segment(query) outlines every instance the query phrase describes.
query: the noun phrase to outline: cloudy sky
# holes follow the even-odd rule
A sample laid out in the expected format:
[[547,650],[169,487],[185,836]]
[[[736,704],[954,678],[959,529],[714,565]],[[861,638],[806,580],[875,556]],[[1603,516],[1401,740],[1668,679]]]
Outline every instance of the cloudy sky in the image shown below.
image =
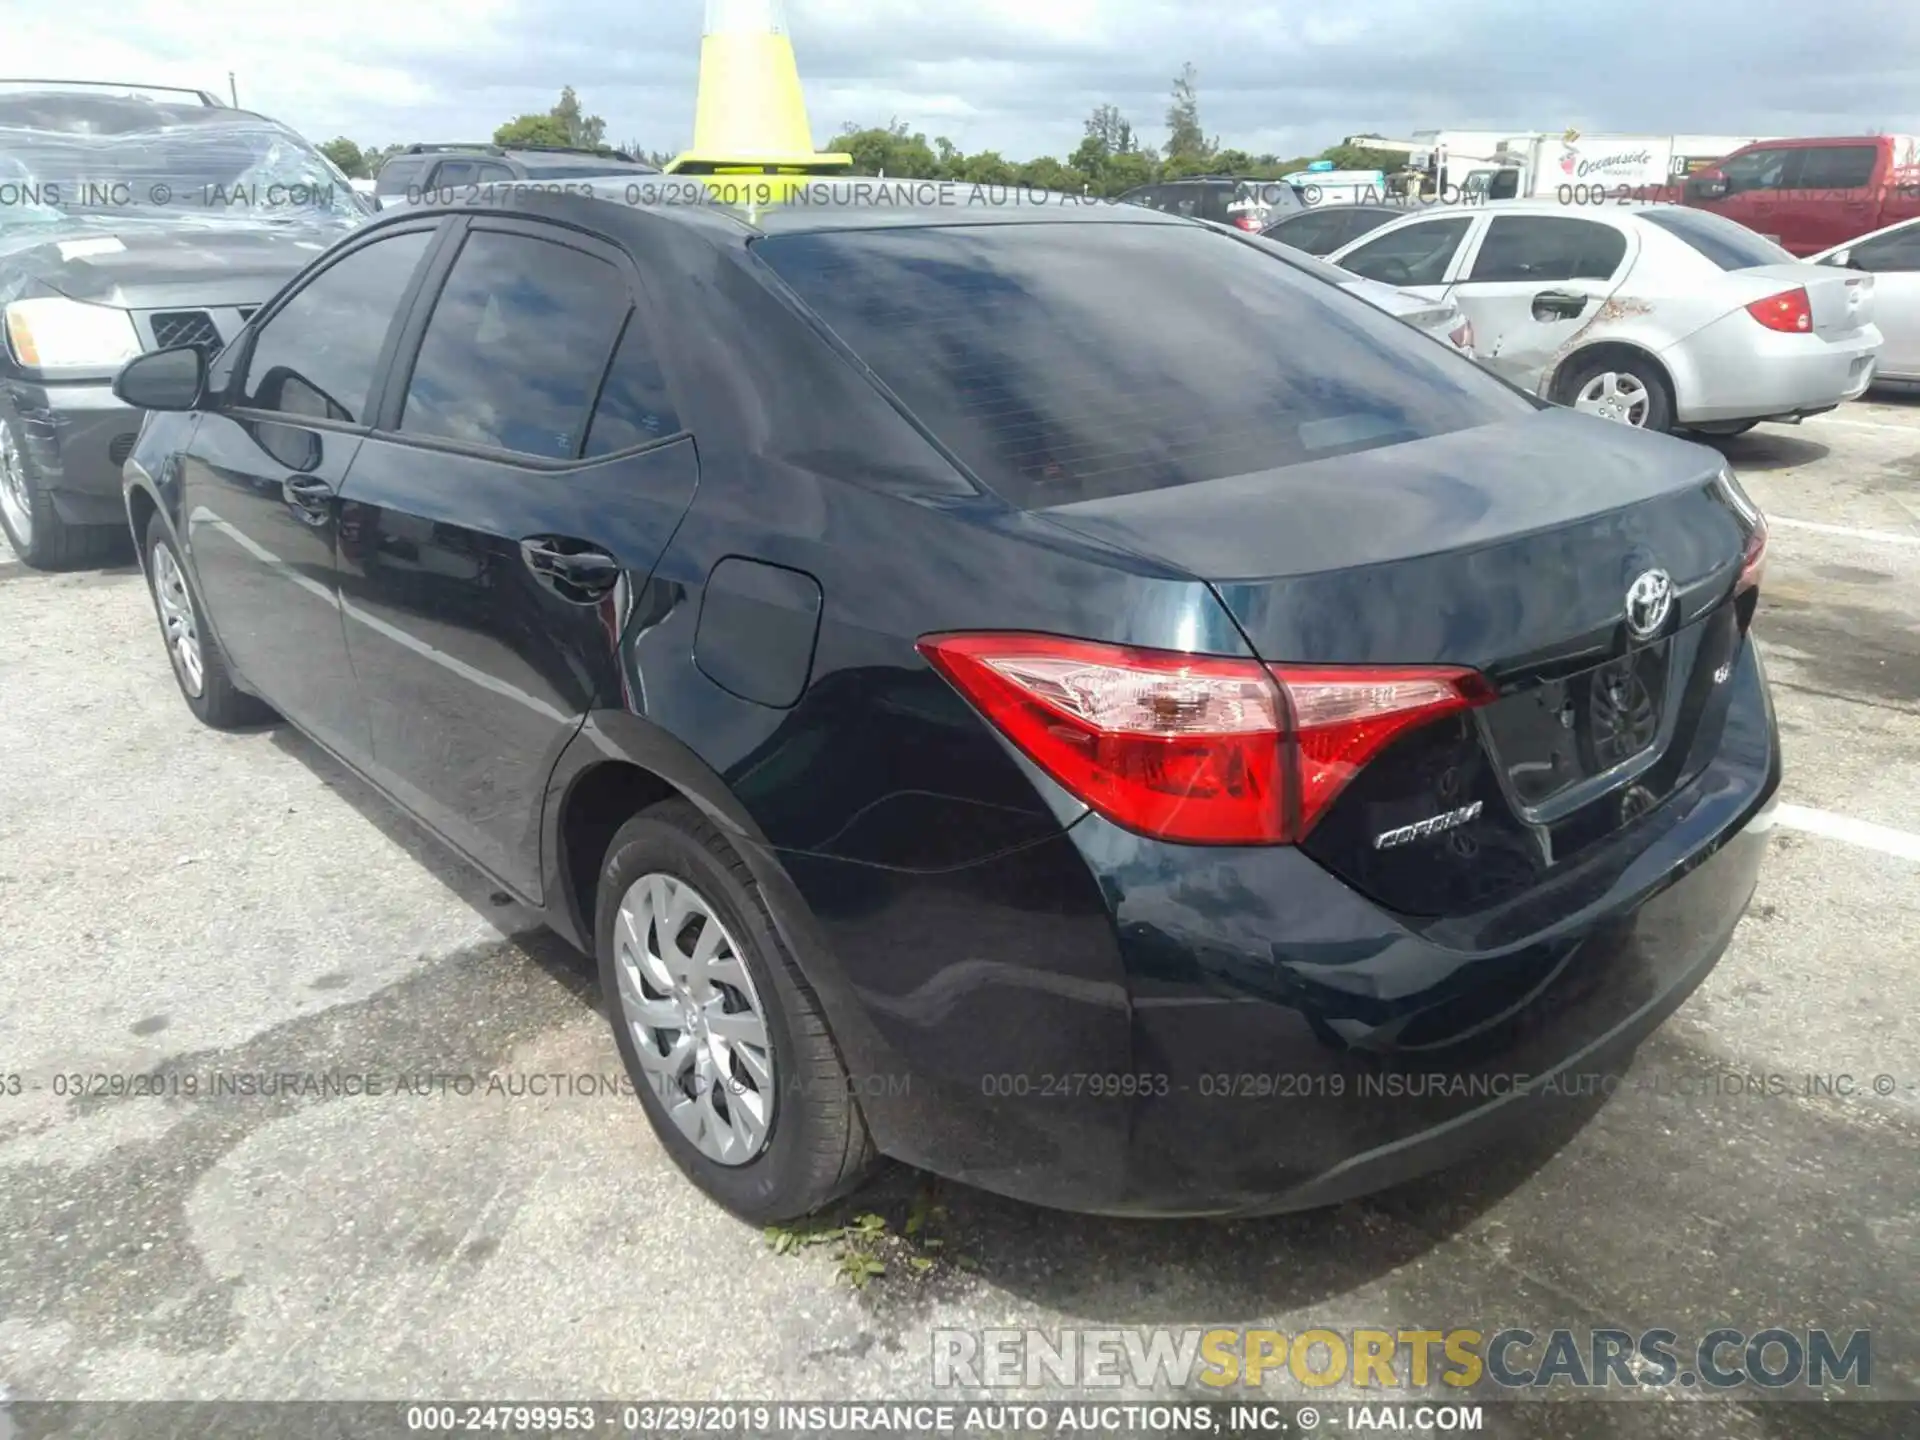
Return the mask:
[[[1295,0],[1285,5],[1185,0],[787,0],[817,142],[847,123],[900,121],[971,150],[995,148],[1011,159],[1070,152],[1092,107],[1115,102],[1149,142],[1162,141],[1169,81],[1183,59],[1197,65],[1202,123],[1226,144],[1285,155],[1315,151],[1349,133],[1440,128],[1761,134],[1920,132],[1920,5],[1908,0],[1862,0],[1840,7],[1783,0],[1626,0],[1548,5],[1527,0]],[[548,108],[565,83],[608,122],[608,140],[674,151],[690,140],[702,7],[698,0],[50,0],[0,0],[7,74],[184,84],[223,92],[233,70],[242,104],[266,111],[321,141],[343,133],[363,143],[482,139],[513,114]]]

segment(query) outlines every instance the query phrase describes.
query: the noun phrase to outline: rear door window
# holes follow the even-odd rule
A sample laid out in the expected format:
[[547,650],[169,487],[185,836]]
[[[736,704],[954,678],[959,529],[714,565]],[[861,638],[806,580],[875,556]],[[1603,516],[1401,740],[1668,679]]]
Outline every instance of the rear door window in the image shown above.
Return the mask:
[[589,459],[642,445],[679,433],[680,425],[656,346],[639,310],[631,314],[603,384],[587,434],[583,455]]
[[425,167],[425,161],[417,156],[392,159],[383,166],[376,180],[376,194],[384,195],[399,193],[418,181]]
[[1798,185],[1809,190],[1852,190],[1869,186],[1872,182],[1878,156],[1875,147],[1870,145],[1813,146],[1804,149]]
[[1534,414],[1538,406],[1458,355],[1414,337],[1401,323],[1341,290],[1274,261],[1272,250],[1216,231],[1145,222],[904,228],[780,236],[755,241],[754,249],[973,474],[1017,506],[1042,508],[1273,469]]
[[1364,243],[1338,262],[1341,267],[1364,277],[1395,286],[1443,285],[1448,267],[1473,221],[1469,216],[1454,216],[1415,223],[1389,232]]
[[1196,193],[1199,217],[1221,223],[1231,223],[1235,213],[1231,208],[1235,189],[1225,184],[1203,183],[1192,187]]
[[1609,280],[1626,256],[1626,236],[1613,226],[1588,220],[1556,216],[1495,216],[1479,249],[1468,277],[1471,282]]
[[1333,210],[1314,210],[1292,215],[1263,231],[1267,238],[1314,255],[1323,255],[1345,241],[1346,228],[1341,215]]
[[434,173],[432,188],[440,189],[466,185],[474,182],[478,168],[476,162],[466,159],[442,161]]
[[578,457],[594,400],[631,303],[624,277],[612,263],[579,249],[523,233],[476,230],[468,235],[435,304],[414,365],[400,422],[400,432],[555,460]]
[[1797,258],[1785,249],[1735,221],[1709,211],[1680,207],[1662,206],[1639,211],[1640,219],[1679,238],[1699,254],[1723,270],[1731,271],[1761,266],[1794,262]]

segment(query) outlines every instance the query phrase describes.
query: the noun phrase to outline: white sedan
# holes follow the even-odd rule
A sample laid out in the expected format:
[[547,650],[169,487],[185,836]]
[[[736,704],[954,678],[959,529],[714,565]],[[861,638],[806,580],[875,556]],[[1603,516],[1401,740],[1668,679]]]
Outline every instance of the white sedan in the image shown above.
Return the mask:
[[1456,303],[1447,297],[1424,294],[1379,283],[1339,267],[1273,239],[1262,237],[1259,243],[1299,270],[1340,288],[1433,338],[1439,340],[1472,357],[1474,353],[1474,329]]
[[1813,263],[1869,274],[1874,277],[1875,307],[1874,320],[1885,338],[1874,378],[1920,383],[1920,216],[1865,235],[1811,258]]
[[1732,434],[1765,420],[1793,421],[1830,410],[1869,386],[1883,339],[1874,322],[1875,278],[1867,274],[1806,263],[1737,223],[1709,212],[1670,205],[1566,207],[1552,201],[1523,200],[1427,209],[1381,227],[1326,256],[1328,262],[1386,285],[1457,304],[1473,327],[1476,358],[1486,367],[1541,397],[1636,427]]

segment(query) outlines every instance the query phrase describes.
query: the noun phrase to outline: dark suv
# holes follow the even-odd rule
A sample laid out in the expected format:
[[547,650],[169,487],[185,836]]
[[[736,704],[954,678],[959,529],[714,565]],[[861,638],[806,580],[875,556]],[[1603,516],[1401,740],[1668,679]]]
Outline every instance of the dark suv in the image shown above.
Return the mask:
[[0,462],[0,524],[21,560],[39,569],[104,561],[126,540],[119,474],[143,418],[110,393],[115,370],[140,352],[192,344],[209,360],[284,281],[372,210],[337,169],[297,133],[269,117],[229,107],[201,92],[38,81],[1,83],[41,86],[0,93]]
[[412,198],[429,191],[456,191],[475,186],[518,181],[564,180],[625,174],[658,174],[658,168],[619,150],[582,147],[521,146],[507,147],[483,143],[461,144],[414,144],[385,162],[375,180],[374,196],[382,202],[397,198]]
[[1754,887],[1779,777],[1777,734],[1751,622],[1765,553],[1765,525],[1716,451],[1539,402],[1244,232],[1118,205],[885,203],[871,181],[815,180],[806,205],[649,207],[519,189],[479,206],[399,206],[315,261],[211,368],[193,349],[139,357],[117,384],[155,414],[126,468],[127,502],[177,683],[193,714],[219,727],[284,715],[598,960],[614,1041],[664,1150],[718,1200],[757,1221],[792,1219],[843,1193],[879,1152],[1027,1200],[1108,1213],[1244,1213],[1329,1203],[1413,1176],[1535,1122],[1551,1098],[1610,1093],[1633,1050],[1717,963]]
[[1203,176],[1163,181],[1124,192],[1118,200],[1169,213],[1212,221],[1256,232],[1282,215],[1305,209],[1305,203],[1295,186],[1281,180],[1228,176]]

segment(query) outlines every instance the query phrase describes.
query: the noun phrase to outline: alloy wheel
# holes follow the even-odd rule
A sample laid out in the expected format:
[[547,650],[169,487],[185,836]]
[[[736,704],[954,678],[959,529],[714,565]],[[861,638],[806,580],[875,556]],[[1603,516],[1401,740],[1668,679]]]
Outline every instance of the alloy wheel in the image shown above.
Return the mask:
[[1651,407],[1651,397],[1645,383],[1632,373],[1606,371],[1592,377],[1581,389],[1575,399],[1574,409],[1638,427],[1644,427]]
[[10,426],[0,421],[0,505],[13,536],[22,546],[31,546],[33,539],[32,501],[26,475],[25,462]]
[[204,663],[193,605],[183,574],[169,546],[161,543],[153,552],[153,586],[165,642],[182,686],[192,698],[202,695],[205,681]]
[[761,1153],[769,1137],[775,1102],[774,1062],[765,1014],[739,947],[704,897],[688,882],[664,873],[651,873],[638,878],[622,896],[614,936],[619,1009],[653,1093],[681,1133],[705,1158],[726,1166],[744,1165]]

